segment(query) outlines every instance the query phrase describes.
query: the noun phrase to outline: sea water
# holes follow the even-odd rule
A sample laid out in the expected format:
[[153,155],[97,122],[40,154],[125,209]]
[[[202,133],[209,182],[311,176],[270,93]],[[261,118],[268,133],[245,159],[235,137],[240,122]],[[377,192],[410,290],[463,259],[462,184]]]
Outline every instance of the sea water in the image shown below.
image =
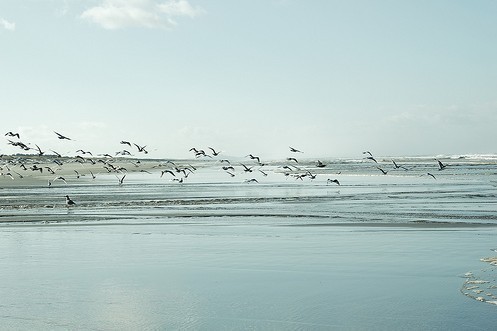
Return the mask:
[[[450,165],[440,172],[432,158],[401,159],[408,170],[393,169],[385,159],[379,165],[361,160],[329,160],[325,168],[316,168],[311,160],[287,174],[278,161],[264,166],[265,173],[237,171],[235,177],[226,174],[216,162],[195,162],[197,169],[181,183],[160,176],[160,171],[129,172],[120,186],[114,174],[99,174],[96,179],[66,177],[67,183],[12,185],[10,177],[1,179],[0,199],[0,329],[216,329],[296,330],[307,329],[381,330],[390,329],[419,330],[450,330],[492,329],[497,321],[493,299],[496,273],[493,266],[479,259],[496,255],[496,166],[493,159],[463,158],[443,160]],[[66,193],[77,203],[76,208],[67,208],[64,203]],[[317,177],[297,177],[308,170]],[[328,183],[326,179],[339,179],[340,185]],[[389,169],[385,176],[376,166]],[[245,182],[253,177],[257,182]]]

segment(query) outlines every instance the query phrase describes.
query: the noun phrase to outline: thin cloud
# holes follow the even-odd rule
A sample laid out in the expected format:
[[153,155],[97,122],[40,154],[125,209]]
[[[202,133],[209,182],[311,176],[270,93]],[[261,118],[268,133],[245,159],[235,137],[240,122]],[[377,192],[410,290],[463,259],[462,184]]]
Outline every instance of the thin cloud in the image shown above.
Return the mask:
[[106,29],[119,29],[135,27],[154,28],[173,28],[177,24],[174,18],[184,16],[192,18],[196,17],[204,12],[201,8],[192,6],[187,0],[169,0],[161,2],[153,0],[104,0],[102,4],[91,8],[85,11],[81,14],[81,18],[88,20],[101,26]]
[[0,18],[0,28],[2,28],[6,30],[13,31],[15,30],[15,23],[11,22],[8,21],[2,18]]

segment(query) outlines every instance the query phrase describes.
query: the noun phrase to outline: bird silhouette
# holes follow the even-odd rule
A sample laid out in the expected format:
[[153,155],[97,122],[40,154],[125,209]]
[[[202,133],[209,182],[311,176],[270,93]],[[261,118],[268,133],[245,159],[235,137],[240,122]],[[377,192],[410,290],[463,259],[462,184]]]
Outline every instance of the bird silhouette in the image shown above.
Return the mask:
[[10,131],[6,133],[5,136],[16,137],[19,139],[20,139],[20,137],[19,133],[14,133],[11,131]]
[[251,154],[250,154],[246,156],[250,157],[250,159],[256,160],[259,164],[260,162],[260,158],[257,156],[255,156]]
[[399,165],[393,160],[392,161],[394,165],[394,168],[397,169],[401,168],[405,170],[408,170],[406,167]]
[[120,178],[117,176],[116,176],[118,179],[119,186],[123,185],[123,182],[126,176],[125,174],[124,176]]
[[327,184],[334,183],[340,186],[340,182],[336,179],[328,179],[327,182]]
[[148,152],[149,151],[145,150],[146,146],[141,146],[135,143],[133,144],[137,147],[138,151],[139,152],[143,152],[144,154],[148,154]]
[[247,167],[246,165],[242,164],[241,164],[244,168],[244,172],[252,172],[252,168],[254,167]]
[[321,168],[326,167],[326,164],[322,163],[319,159],[316,164],[316,167]]
[[445,169],[447,165],[443,164],[440,160],[437,160],[439,168],[439,172],[440,170],[444,170]]
[[383,174],[384,175],[385,175],[389,172],[379,167],[376,168],[379,169]]
[[291,152],[298,153],[303,153],[303,152],[290,146],[289,147]]
[[59,133],[54,131],[54,132],[57,136],[58,139],[65,140],[72,140],[72,139]]
[[67,195],[65,196],[66,200],[66,206],[69,207],[74,206],[77,204]]
[[213,148],[211,147],[207,147],[212,151],[212,155],[214,156],[218,156],[220,153],[220,151],[217,151]]

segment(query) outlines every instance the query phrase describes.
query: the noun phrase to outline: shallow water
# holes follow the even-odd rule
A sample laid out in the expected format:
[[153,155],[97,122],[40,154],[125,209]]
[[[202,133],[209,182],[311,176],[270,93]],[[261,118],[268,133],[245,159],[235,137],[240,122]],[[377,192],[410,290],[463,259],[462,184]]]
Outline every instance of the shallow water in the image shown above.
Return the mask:
[[[497,223],[495,168],[493,161],[453,160],[450,167],[438,173],[428,159],[406,160],[410,171],[391,170],[384,176],[372,165],[361,161],[337,161],[322,169],[313,168],[310,162],[303,166],[317,174],[314,180],[286,177],[276,163],[266,166],[267,177],[257,173],[245,174],[239,171],[232,179],[215,163],[195,164],[199,168],[181,184],[159,176],[161,171],[128,173],[123,185],[118,185],[114,174],[99,174],[96,179],[66,177],[68,183],[54,182],[49,188],[44,179],[31,178],[29,185],[17,179],[0,178],[0,278],[1,308],[0,325],[7,329],[226,329],[289,330],[312,329],[378,330],[393,329],[470,330],[492,329],[497,321],[491,296],[468,291],[468,279],[495,281],[495,270],[480,259],[495,254]],[[77,202],[76,208],[65,208],[64,197],[67,193]],[[327,178],[339,179],[341,186],[326,183]],[[434,172],[437,179],[426,176],[425,172]],[[255,177],[260,183],[243,183]],[[480,294],[486,299],[482,302],[475,300]]]

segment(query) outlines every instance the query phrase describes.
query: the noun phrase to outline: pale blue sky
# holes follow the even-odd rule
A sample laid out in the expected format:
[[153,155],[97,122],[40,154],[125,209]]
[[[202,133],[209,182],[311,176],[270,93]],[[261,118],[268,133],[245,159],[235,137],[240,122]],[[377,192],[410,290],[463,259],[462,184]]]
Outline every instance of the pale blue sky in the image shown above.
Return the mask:
[[[123,148],[118,141],[129,140],[147,146],[152,157],[190,157],[190,147],[216,147],[228,155],[258,154],[265,158],[286,157],[289,145],[303,150],[308,157],[361,157],[364,150],[371,150],[377,155],[419,155],[497,153],[497,7],[497,1],[418,0],[414,1],[253,0],[249,1],[219,0],[65,0],[1,0],[0,5],[0,88],[1,132],[18,131],[22,141],[66,153],[82,148],[98,153],[113,153]],[[18,152],[1,139],[0,153]],[[73,138],[72,142],[56,140],[54,130]]]

